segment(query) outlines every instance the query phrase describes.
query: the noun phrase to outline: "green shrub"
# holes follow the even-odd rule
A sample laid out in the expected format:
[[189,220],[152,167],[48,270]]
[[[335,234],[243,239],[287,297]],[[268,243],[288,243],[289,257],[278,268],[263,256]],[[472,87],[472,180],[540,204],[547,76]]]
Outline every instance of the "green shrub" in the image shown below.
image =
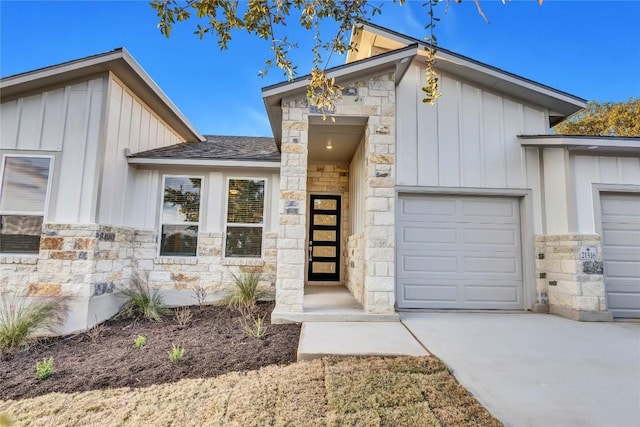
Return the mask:
[[146,344],[146,338],[143,336],[139,335],[135,338],[134,343],[134,347],[138,349],[139,349],[145,346]]
[[180,345],[173,344],[172,346],[172,350],[168,353],[169,355],[169,360],[172,362],[178,362],[182,361],[185,353],[185,349],[181,347],[180,346]]
[[262,338],[266,332],[266,328],[264,320],[264,316],[260,317],[260,316],[250,314],[241,318],[240,322],[244,332],[248,335],[255,338]]
[[140,278],[134,278],[132,287],[119,289],[122,294],[127,298],[127,301],[120,310],[116,316],[118,318],[135,318],[142,317],[151,321],[162,321],[162,318],[169,313],[169,309],[164,305],[163,300],[160,294],[156,292],[152,292],[149,288],[148,284],[144,283]]
[[0,351],[7,351],[28,344],[36,332],[46,332],[55,333],[57,327],[64,321],[66,310],[65,300],[61,298],[54,298],[38,299],[34,297],[18,297],[1,294],[0,315]]
[[227,297],[223,299],[223,303],[228,306],[239,310],[244,313],[251,313],[255,308],[256,302],[261,298],[268,296],[268,292],[259,288],[258,286],[260,279],[259,274],[253,272],[249,273],[244,273],[238,276],[232,273],[234,285],[233,289]]
[[54,372],[53,363],[54,365],[54,360],[51,356],[50,358],[44,358],[42,362],[36,362],[36,378],[39,380],[43,380],[51,376]]

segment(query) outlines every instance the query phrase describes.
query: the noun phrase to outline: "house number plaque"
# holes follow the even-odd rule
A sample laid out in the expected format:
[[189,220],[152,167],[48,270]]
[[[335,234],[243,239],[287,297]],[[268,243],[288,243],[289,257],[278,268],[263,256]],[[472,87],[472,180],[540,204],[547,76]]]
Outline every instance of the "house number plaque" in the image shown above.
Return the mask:
[[584,247],[579,247],[579,260],[586,261],[590,261],[597,260],[598,256],[597,255],[597,248],[595,247],[590,247],[582,246]]

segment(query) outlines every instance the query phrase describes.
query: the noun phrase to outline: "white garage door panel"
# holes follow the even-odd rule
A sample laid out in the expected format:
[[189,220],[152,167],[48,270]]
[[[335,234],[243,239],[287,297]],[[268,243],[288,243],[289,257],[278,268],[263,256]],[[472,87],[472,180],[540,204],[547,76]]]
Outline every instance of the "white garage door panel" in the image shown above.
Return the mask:
[[466,288],[465,287],[466,300],[480,302],[488,302],[492,303],[495,299],[496,295],[500,295],[500,300],[507,303],[517,303],[519,297],[518,290],[510,286],[501,287],[493,286],[471,286]]
[[522,286],[522,272],[519,201],[514,198],[463,196],[448,196],[407,194],[399,196],[398,211],[397,273],[398,308],[455,308],[478,309],[524,309]]
[[[502,200],[496,199],[475,199],[461,200],[463,217],[464,216],[472,218],[480,223],[485,222],[492,222],[504,220],[511,222],[516,218],[517,207],[512,204],[505,204]],[[519,223],[519,219],[515,222]]]
[[429,308],[451,309],[453,304],[457,305],[459,300],[463,300],[472,305],[474,309],[513,309],[513,305],[518,303],[522,298],[519,288],[513,288],[513,281],[503,282],[491,282],[491,286],[484,282],[476,281],[465,283],[458,281],[440,281],[436,284],[429,284],[416,280],[406,281],[401,298],[404,302],[404,308],[425,308],[425,299],[429,302]]
[[467,250],[482,251],[518,251],[520,247],[520,230],[518,224],[455,224],[451,223],[426,225],[410,222],[402,226],[400,239],[403,243],[402,249],[415,251],[434,250],[457,250],[462,243]]
[[444,285],[430,285],[418,282],[416,283],[406,283],[403,294],[404,299],[410,306],[407,308],[421,308],[422,301],[426,299],[431,300],[434,304],[443,303],[448,303],[457,301],[458,297],[458,292],[457,285],[453,284],[448,286]]
[[482,277],[484,281],[490,279],[501,280],[521,280],[522,273],[520,257],[504,252],[496,252],[486,253],[482,251],[431,251],[398,250],[398,261],[403,272],[403,277],[424,277],[428,273],[430,278],[449,278],[454,277],[462,280]]
[[413,255],[406,255],[402,257],[403,267],[404,271],[409,275],[413,273],[417,274],[419,277],[423,276],[425,272],[446,273],[456,274],[458,270],[457,257],[453,256],[431,256],[425,255],[421,256]]
[[406,226],[402,231],[402,240],[408,245],[418,246],[422,247],[437,244],[435,245],[448,244],[455,244],[457,231],[455,227],[447,227],[443,226],[437,227],[420,226],[411,224]]
[[602,193],[601,198],[602,226],[602,242],[605,282],[608,308],[616,318],[640,318],[640,194],[634,193]]
[[463,265],[465,275],[474,275],[479,273],[488,274],[495,276],[509,276],[513,279],[517,279],[521,276],[519,268],[520,261],[513,257],[506,257],[502,258],[493,256],[495,257],[465,257]]

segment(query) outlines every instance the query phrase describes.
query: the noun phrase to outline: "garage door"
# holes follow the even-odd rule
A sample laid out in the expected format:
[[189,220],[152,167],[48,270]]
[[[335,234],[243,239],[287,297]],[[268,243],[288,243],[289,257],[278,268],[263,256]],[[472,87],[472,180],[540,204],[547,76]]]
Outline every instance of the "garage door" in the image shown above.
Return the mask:
[[519,201],[515,198],[403,194],[399,196],[398,210],[397,257],[397,299],[399,308],[486,309],[524,309],[523,294]]
[[629,193],[602,193],[601,198],[602,238],[602,245],[604,265],[604,274],[608,308],[616,318],[640,318],[640,195]]

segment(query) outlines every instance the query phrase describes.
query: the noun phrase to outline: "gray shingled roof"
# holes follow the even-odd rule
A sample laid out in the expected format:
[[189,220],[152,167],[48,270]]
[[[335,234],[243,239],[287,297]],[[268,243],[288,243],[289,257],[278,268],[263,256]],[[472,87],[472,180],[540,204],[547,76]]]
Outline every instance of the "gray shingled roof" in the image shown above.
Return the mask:
[[165,158],[188,159],[208,159],[231,160],[249,160],[280,161],[280,154],[272,137],[217,136],[215,135],[204,135],[206,141],[202,142],[186,142],[133,154],[129,157],[136,158]]

